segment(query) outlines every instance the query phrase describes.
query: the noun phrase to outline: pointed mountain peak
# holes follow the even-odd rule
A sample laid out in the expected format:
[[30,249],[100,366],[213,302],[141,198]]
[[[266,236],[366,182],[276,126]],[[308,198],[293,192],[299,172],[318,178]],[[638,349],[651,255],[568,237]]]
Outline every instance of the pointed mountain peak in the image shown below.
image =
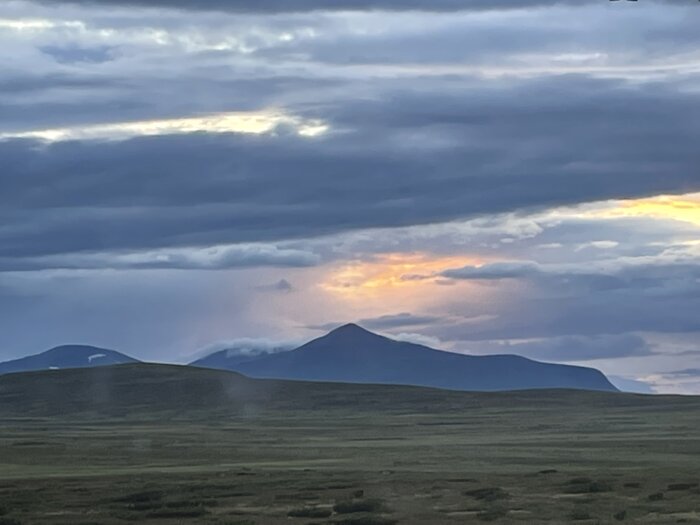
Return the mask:
[[352,323],[348,323],[338,327],[334,329],[327,334],[329,336],[355,337],[362,336],[368,336],[381,337],[374,333],[367,330],[356,324]]

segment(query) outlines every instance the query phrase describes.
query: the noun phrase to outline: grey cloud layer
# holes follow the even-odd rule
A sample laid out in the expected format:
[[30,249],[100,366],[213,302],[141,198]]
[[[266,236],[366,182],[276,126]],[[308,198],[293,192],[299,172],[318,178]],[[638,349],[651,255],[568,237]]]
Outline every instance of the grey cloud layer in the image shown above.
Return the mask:
[[[0,157],[4,162],[0,241],[0,257],[23,257],[78,252],[194,246],[300,238],[370,227],[389,227],[438,222],[485,214],[614,198],[637,197],[662,192],[685,192],[700,189],[700,155],[694,138],[700,135],[700,96],[659,82],[634,86],[582,77],[557,77],[546,80],[438,91],[423,89],[386,93],[380,101],[345,100],[322,110],[333,129],[343,130],[311,140],[283,132],[261,136],[199,134],[136,138],[124,141],[96,141],[43,144],[29,140],[0,141]],[[319,116],[320,107],[307,115]]]
[[607,335],[588,337],[577,336],[557,337],[533,342],[521,343],[492,344],[480,348],[481,352],[487,349],[490,354],[499,353],[523,355],[537,360],[566,362],[635,357],[640,357],[652,355],[652,350],[642,337],[632,334],[623,334],[619,335]]
[[570,335],[619,334],[638,331],[666,333],[691,333],[700,331],[700,322],[694,313],[700,309],[699,264],[695,263],[683,265],[645,265],[616,272],[612,275],[586,276],[581,280],[572,276],[550,280],[533,287],[508,287],[510,300],[495,307],[470,305],[474,312],[494,315],[477,325],[456,323],[432,329],[427,332],[448,340],[522,339]]
[[[143,0],[57,0],[60,2],[93,6],[118,5],[157,8],[170,8],[190,10],[206,10],[244,12],[284,13],[320,10],[356,11],[379,10],[459,11],[466,10],[498,10],[561,5],[577,5],[593,2],[597,0],[500,0],[496,3],[492,0],[320,0],[259,0],[255,1],[243,0],[201,0],[194,2],[187,0],[152,0],[147,2]],[[46,3],[58,3],[52,0],[42,0]]]

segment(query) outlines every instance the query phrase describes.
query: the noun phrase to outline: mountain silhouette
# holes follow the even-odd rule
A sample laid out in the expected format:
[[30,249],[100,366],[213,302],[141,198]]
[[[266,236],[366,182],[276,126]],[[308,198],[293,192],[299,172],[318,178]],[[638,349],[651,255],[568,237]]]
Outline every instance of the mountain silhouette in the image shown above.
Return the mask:
[[118,364],[137,363],[137,360],[116,351],[85,345],[64,345],[53,348],[42,353],[0,363],[0,374],[55,369],[80,368],[105,366]]
[[516,355],[473,356],[443,351],[412,343],[393,340],[373,333],[354,324],[347,324],[294,350],[264,356],[248,361],[216,359],[216,367],[239,372],[250,377],[360,383],[397,384],[423,386],[457,390],[486,391],[562,388],[609,391],[617,391],[604,374],[593,368],[538,362]]

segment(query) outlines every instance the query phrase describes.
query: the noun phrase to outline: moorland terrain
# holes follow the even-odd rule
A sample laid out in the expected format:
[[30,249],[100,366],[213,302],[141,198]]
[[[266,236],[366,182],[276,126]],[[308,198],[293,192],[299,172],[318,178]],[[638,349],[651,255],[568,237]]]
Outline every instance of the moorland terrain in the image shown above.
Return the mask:
[[0,382],[0,524],[155,524],[198,523],[226,525],[325,524],[345,525],[490,523],[692,523],[700,521],[700,397],[654,396],[569,390],[538,390],[492,393],[469,393],[415,387],[251,379],[231,372],[165,365],[129,364],[117,366],[4,375]]

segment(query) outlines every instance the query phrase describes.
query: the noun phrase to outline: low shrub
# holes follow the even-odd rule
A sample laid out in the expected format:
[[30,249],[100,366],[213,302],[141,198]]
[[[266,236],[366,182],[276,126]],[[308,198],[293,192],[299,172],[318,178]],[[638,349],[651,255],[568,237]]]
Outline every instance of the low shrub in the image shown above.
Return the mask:
[[683,491],[692,489],[698,487],[698,483],[675,483],[673,484],[669,484],[668,486],[668,490],[671,491]]
[[613,518],[618,521],[623,521],[625,520],[627,516],[627,511],[625,510],[623,510],[613,515]]
[[581,509],[576,509],[571,512],[570,516],[571,520],[578,521],[587,520],[592,519],[592,518],[589,512],[585,510]]
[[577,494],[598,493],[609,492],[612,490],[612,486],[608,483],[600,481],[592,480],[588,478],[576,478],[569,481],[564,491],[569,494]]
[[141,503],[160,500],[163,496],[163,491],[143,491],[141,492],[133,493],[122,497],[115,500],[116,502],[125,503]]
[[472,497],[478,500],[485,501],[493,501],[506,499],[510,497],[509,493],[498,487],[489,487],[487,488],[482,488],[465,491],[463,493],[464,495]]
[[347,518],[337,521],[332,521],[333,525],[394,525],[398,523],[398,520],[393,519],[389,518],[370,516],[366,516],[362,517],[352,518]]
[[354,500],[337,502],[332,509],[339,514],[346,514],[360,512],[381,512],[386,510],[382,500],[376,499],[368,499],[364,500]]
[[166,519],[189,518],[193,518],[200,517],[206,514],[208,512],[202,507],[195,507],[197,508],[172,510],[165,509],[152,512],[147,515],[148,518],[162,518]]

